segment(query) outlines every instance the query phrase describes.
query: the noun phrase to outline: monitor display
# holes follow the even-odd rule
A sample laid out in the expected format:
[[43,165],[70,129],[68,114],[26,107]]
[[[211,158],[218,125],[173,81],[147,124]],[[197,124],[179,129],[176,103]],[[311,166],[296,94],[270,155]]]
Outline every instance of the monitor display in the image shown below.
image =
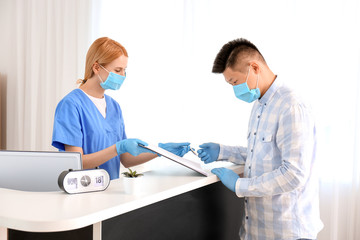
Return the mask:
[[71,169],[76,170],[82,170],[82,165],[81,154],[76,152],[46,152],[42,151],[38,152],[32,151],[0,151],[0,187],[18,190],[42,192],[49,191],[61,191],[58,185],[58,177],[63,171]]

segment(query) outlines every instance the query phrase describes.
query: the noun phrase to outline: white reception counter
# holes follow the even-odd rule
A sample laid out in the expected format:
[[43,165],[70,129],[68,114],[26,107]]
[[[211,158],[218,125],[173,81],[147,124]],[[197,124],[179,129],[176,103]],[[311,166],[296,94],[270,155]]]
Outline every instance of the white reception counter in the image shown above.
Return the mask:
[[[71,230],[93,225],[93,239],[101,239],[101,221],[120,215],[125,213],[175,196],[220,181],[215,175],[211,174],[207,178],[185,167],[164,158],[158,158],[146,164],[143,181],[140,183],[142,190],[141,194],[135,195],[125,194],[122,179],[112,180],[107,190],[101,192],[87,193],[70,195],[63,192],[27,192],[0,188],[0,239],[7,234],[6,228],[30,232],[51,232]],[[212,168],[223,166],[233,170],[239,174],[243,173],[243,166],[233,164],[225,162],[217,162],[204,165],[204,167],[208,173]]]

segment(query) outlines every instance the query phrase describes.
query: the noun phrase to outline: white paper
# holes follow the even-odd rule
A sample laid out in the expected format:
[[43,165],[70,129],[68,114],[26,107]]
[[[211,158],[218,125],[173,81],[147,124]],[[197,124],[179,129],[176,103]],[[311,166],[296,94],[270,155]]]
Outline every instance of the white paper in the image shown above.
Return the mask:
[[178,156],[162,148],[156,146],[150,145],[146,146],[141,146],[143,147],[153,151],[163,156],[180,164],[189,168],[202,174],[203,175],[208,176],[208,173],[202,169],[201,164]]

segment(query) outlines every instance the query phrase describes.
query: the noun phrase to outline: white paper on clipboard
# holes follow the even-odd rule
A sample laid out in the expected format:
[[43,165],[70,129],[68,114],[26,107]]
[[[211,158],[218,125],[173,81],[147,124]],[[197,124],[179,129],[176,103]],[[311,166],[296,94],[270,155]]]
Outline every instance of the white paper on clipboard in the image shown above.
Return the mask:
[[208,173],[201,168],[201,164],[195,162],[176,155],[162,148],[156,146],[148,145],[149,146],[138,145],[140,146],[148,149],[165,157],[178,163],[195,171],[205,176],[208,176]]

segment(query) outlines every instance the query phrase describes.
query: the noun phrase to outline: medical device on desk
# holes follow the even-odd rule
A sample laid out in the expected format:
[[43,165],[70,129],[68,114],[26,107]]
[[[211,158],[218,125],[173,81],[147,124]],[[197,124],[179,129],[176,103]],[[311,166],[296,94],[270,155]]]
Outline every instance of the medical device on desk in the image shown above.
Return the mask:
[[78,170],[73,170],[69,169],[68,171],[64,171],[59,175],[58,180],[58,184],[60,188],[67,193],[72,194],[79,193],[102,191],[106,190],[110,183],[110,177],[107,171],[103,169]]

